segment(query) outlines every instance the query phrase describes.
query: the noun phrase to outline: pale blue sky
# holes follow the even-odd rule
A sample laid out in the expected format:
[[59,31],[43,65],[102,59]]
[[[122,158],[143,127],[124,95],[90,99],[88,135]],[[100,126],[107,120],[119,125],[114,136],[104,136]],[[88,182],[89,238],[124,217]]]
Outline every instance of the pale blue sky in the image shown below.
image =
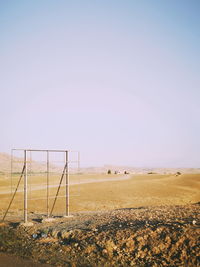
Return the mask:
[[0,0],[0,100],[1,128],[0,151],[9,152],[12,147],[29,148],[69,149],[80,150],[82,166],[91,165],[116,164],[137,166],[180,167],[200,167],[200,22],[200,1],[190,0],[139,0],[91,1],[31,0],[6,1]]

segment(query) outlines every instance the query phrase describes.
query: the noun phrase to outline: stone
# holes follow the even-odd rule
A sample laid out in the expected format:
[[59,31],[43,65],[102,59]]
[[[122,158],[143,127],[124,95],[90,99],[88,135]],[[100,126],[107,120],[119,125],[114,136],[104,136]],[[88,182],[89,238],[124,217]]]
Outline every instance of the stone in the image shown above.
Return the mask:
[[64,239],[68,239],[71,235],[71,233],[73,232],[64,230],[62,231],[61,232],[61,238]]
[[34,225],[33,222],[24,222],[19,224],[21,225],[19,226],[28,227],[32,227]]
[[42,219],[42,223],[48,222],[52,222],[55,221],[55,218],[51,218],[53,217],[49,218],[46,218]]
[[55,229],[54,229],[51,234],[52,237],[57,238],[58,238],[58,236],[60,232],[59,230]]

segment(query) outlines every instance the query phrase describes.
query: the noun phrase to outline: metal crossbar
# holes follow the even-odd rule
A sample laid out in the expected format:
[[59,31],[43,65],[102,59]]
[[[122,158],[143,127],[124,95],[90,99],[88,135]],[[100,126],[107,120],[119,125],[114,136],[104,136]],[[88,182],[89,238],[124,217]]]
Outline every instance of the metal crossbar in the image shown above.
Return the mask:
[[72,152],[77,153],[80,151],[66,150],[57,150],[49,149],[51,150],[41,149],[11,149],[14,151],[26,151],[24,150],[29,151],[38,152],[36,151],[41,152],[49,152],[47,151],[52,152],[70,152],[74,153]]

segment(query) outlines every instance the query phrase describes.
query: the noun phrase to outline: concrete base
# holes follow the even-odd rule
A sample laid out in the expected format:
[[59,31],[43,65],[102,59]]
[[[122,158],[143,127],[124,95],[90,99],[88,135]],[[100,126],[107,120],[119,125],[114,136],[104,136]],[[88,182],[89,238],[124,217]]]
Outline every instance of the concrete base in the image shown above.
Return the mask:
[[30,227],[34,225],[34,223],[32,222],[25,222],[27,223],[24,222],[19,224],[21,225],[19,226]]
[[55,221],[55,218],[49,217],[51,218],[46,218],[42,219],[42,223],[45,222],[50,222]]
[[69,216],[65,215],[64,214],[63,218],[71,218],[75,216],[72,215],[67,215]]

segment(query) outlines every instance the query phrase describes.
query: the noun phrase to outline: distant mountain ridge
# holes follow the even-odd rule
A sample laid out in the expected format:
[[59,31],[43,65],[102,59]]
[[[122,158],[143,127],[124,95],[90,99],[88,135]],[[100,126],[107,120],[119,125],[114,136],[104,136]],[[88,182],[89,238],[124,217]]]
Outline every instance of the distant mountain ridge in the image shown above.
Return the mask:
[[0,153],[0,172],[8,172],[11,168],[11,158],[9,154],[5,153]]
[[[21,172],[23,167],[23,158],[17,157],[13,157],[13,163],[11,167],[11,157],[12,156],[6,153],[0,153],[0,172],[6,173],[11,172],[11,168],[13,172]],[[36,172],[45,172],[47,168],[46,163],[41,163],[43,162],[33,160],[30,164],[30,160],[28,160],[28,169],[33,171]],[[51,164],[50,165],[50,170],[54,172],[59,171],[59,172],[61,171],[61,167]]]
[[159,168],[151,167],[153,168],[147,167],[141,167],[121,166],[109,165],[105,165],[102,167],[91,167],[83,168],[80,170],[86,173],[107,173],[109,169],[113,175],[116,171],[116,173],[123,173],[126,171],[127,173],[134,174],[148,174],[152,173],[165,174],[173,174],[177,172],[184,173],[200,173],[200,168]]
[[[125,171],[132,174],[146,174],[151,173],[168,174],[172,174],[177,172],[184,173],[200,173],[200,168],[145,168],[139,167],[121,166],[109,165],[105,165],[101,167],[90,167],[80,168],[80,173],[86,173],[90,174],[97,173],[107,173],[109,169],[113,175],[115,172],[123,174]],[[9,154],[5,153],[0,153],[0,172],[7,173],[11,172],[11,157]],[[31,165],[27,166],[30,168],[30,166],[32,170],[36,172],[45,172],[46,170],[46,163],[45,163],[38,161],[32,161]],[[13,171],[16,172],[21,172],[23,165],[23,158],[13,157],[15,164],[14,162]],[[50,171],[55,172],[61,172],[63,168],[55,164],[50,164]],[[78,171],[78,169],[76,168],[70,168],[70,171],[73,173]]]

